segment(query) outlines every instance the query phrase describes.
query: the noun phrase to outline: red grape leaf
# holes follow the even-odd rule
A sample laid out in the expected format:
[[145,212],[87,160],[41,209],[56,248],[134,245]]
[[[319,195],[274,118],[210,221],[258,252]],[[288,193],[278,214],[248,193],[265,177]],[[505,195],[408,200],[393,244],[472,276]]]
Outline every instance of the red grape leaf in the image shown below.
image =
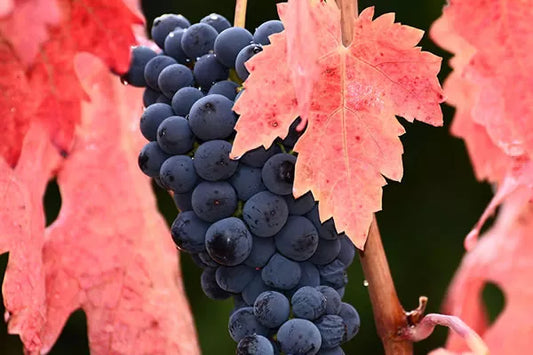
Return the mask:
[[[342,47],[339,10],[332,2],[322,3],[311,6],[311,16],[317,25],[313,31],[322,56],[315,58],[320,68],[319,77],[315,78],[309,117],[302,117],[308,123],[307,129],[294,148],[299,155],[295,171],[294,195],[298,197],[311,190],[319,203],[321,220],[326,220],[334,216],[338,231],[345,231],[359,248],[363,249],[373,213],[381,209],[382,186],[386,184],[385,177],[400,181],[403,172],[401,155],[403,151],[399,137],[405,131],[394,115],[400,115],[412,122],[414,118],[435,125],[443,124],[439,104],[443,98],[436,76],[440,67],[440,58],[414,47],[422,37],[422,31],[395,23],[393,14],[385,14],[373,20],[374,8],[365,9],[354,22],[354,39],[349,48]],[[292,68],[288,67],[286,33],[280,33],[270,37],[272,44],[246,63],[251,75],[245,83],[246,90],[233,108],[241,115],[236,125],[237,135],[234,142],[232,156],[237,157],[258,146],[270,146],[276,137],[285,137],[290,125],[299,114],[296,90],[291,79]]]
[[[71,148],[74,130],[80,116],[80,101],[85,95],[76,77],[73,66],[73,59],[78,52],[85,51],[93,53],[103,59],[109,67],[118,72],[127,71],[129,60],[129,47],[136,42],[131,26],[142,22],[122,0],[82,0],[78,1],[58,0],[61,11],[61,20],[59,24],[50,28],[48,40],[44,43],[34,62],[29,67],[20,59],[10,37],[0,30],[0,57],[3,61],[0,80],[0,116],[9,118],[0,121],[0,139],[3,143],[0,149],[0,155],[12,166],[16,165],[21,149],[22,141],[32,121],[41,120],[41,126],[49,132],[50,138],[57,148],[66,152]],[[33,18],[25,18],[26,12],[18,12],[18,5],[26,2],[16,2],[11,21],[19,23],[33,22]],[[28,33],[17,34],[26,38]]]
[[57,25],[61,19],[61,15],[59,7],[58,0],[31,0],[19,1],[13,2],[7,1],[7,3],[0,6],[0,37],[7,39],[15,54],[25,66],[29,66],[33,61],[39,51],[40,47],[48,38],[48,26]]
[[[19,333],[28,352],[34,354],[50,350],[71,312],[81,307],[87,315],[91,352],[95,354],[168,353],[199,354],[191,315],[185,298],[175,251],[170,238],[160,238],[170,233],[158,212],[148,179],[138,172],[137,155],[144,141],[137,131],[142,99],[140,90],[121,85],[117,77],[110,74],[106,66],[90,54],[81,54],[76,57],[75,69],[91,102],[82,104],[82,115],[74,146],[67,158],[62,158],[48,139],[46,130],[40,126],[41,122],[33,122],[25,138],[21,156],[14,170],[2,162],[0,166],[0,199],[4,201],[0,221],[0,252],[10,251],[9,263],[3,287],[10,333]],[[42,197],[47,182],[56,172],[63,204],[57,220],[48,228],[44,228]]]
[[[445,304],[445,311],[460,317],[483,337],[492,354],[530,354],[532,344],[533,324],[529,310],[533,296],[533,287],[530,281],[533,276],[533,260],[531,256],[533,249],[533,206],[522,190],[516,190],[503,205],[494,226],[481,238],[475,249],[466,254],[449,290]],[[505,306],[492,325],[488,323],[481,295],[484,285],[488,282],[496,283],[502,290],[505,297]],[[457,352],[465,350],[464,342],[452,333],[447,342],[447,349]]]

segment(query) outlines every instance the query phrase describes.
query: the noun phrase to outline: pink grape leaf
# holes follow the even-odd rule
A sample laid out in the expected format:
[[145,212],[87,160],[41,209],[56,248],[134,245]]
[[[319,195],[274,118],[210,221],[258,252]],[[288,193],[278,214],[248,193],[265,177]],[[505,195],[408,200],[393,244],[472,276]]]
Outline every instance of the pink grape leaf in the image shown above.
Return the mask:
[[451,132],[455,135],[463,138],[468,149],[476,177],[480,180],[487,180],[491,182],[497,182],[503,179],[511,163],[511,159],[498,146],[494,144],[483,125],[475,121],[471,114],[481,91],[478,85],[465,77],[464,71],[476,51],[466,40],[456,33],[449,21],[449,17],[446,12],[432,24],[430,36],[439,45],[454,54],[449,63],[453,70],[444,82],[443,87],[447,103],[456,107],[454,119],[452,123]]
[[0,3],[0,18],[8,16],[12,11],[14,7],[14,0],[6,0]]
[[[444,48],[455,54],[450,63],[453,69],[452,74],[445,80],[444,90],[450,104],[457,108],[451,132],[464,139],[477,177],[498,184],[497,192],[472,231],[465,240],[465,246],[468,250],[474,247],[480,230],[486,220],[509,195],[522,186],[531,186],[531,179],[533,175],[533,165],[528,154],[514,155],[515,151],[509,149],[514,138],[507,137],[507,143],[495,139],[501,139],[490,134],[491,127],[496,124],[505,126],[509,122],[483,121],[483,117],[491,114],[490,110],[482,113],[480,109],[493,109],[493,106],[479,107],[480,103],[491,89],[486,86],[493,85],[500,85],[506,81],[514,81],[518,87],[530,80],[528,76],[506,71],[485,72],[483,79],[478,68],[479,57],[484,54],[468,41],[470,41],[453,22],[455,16],[465,18],[461,11],[469,15],[471,10],[457,1],[453,1],[450,6],[445,9],[442,16],[433,25],[430,33],[433,39]],[[501,33],[492,31],[486,35],[499,36],[494,38],[494,42],[498,43],[502,41]],[[506,112],[499,112],[495,113],[499,120],[510,119]],[[508,45],[512,39],[505,39],[502,45]],[[508,111],[510,102],[500,108]],[[523,102],[517,102],[516,105],[523,105]],[[509,113],[517,114],[510,109]],[[509,58],[514,55],[510,51]],[[524,18],[520,21],[530,21]],[[503,133],[507,128],[502,128]]]
[[[457,110],[451,132],[465,139],[477,177],[498,184],[496,194],[473,229],[464,241],[468,250],[448,292],[445,311],[460,317],[482,336],[493,354],[529,353],[532,345],[531,336],[533,330],[530,319],[526,316],[533,293],[528,281],[533,273],[531,233],[533,226],[533,211],[531,207],[533,167],[531,160],[531,124],[524,115],[531,115],[531,79],[524,70],[531,65],[528,57],[532,48],[530,21],[531,5],[526,2],[481,2],[452,1],[431,29],[431,37],[440,45],[455,55],[451,63],[453,70],[444,85],[445,93]],[[502,288],[505,296],[505,308],[493,324],[489,324],[480,296],[486,282],[493,282]],[[432,355],[463,353],[464,345],[456,335],[450,334],[446,349],[437,349]],[[502,208],[492,229],[475,244],[482,225],[501,203]]]
[[[87,316],[91,354],[168,353],[199,354],[193,322],[184,293],[175,250],[170,239],[160,237],[170,234],[157,210],[149,180],[138,172],[137,155],[144,141],[137,131],[137,122],[142,109],[140,90],[122,85],[101,61],[89,54],[79,54],[75,60],[75,70],[91,102],[82,103],[82,113],[73,149],[64,159],[50,141],[41,121],[32,122],[24,141],[21,157],[14,169],[0,160],[0,198],[6,207],[0,211],[0,252],[11,252],[3,288],[10,333],[19,333],[29,354],[45,353],[50,350],[71,312],[79,308],[83,309]],[[45,229],[42,197],[47,181],[56,174],[61,191],[62,205],[58,219]]]
[[2,1],[2,5],[0,5],[0,37],[7,39],[9,44],[13,49],[17,57],[25,67],[29,66],[38,54],[40,47],[48,38],[48,26],[57,25],[61,19],[61,12],[59,7],[58,0],[37,0],[13,1]]
[[[92,53],[103,59],[109,67],[118,72],[126,72],[129,61],[129,47],[135,43],[132,25],[143,23],[122,0],[84,0],[72,2],[67,0],[57,0],[61,10],[62,19],[57,26],[50,27],[48,40],[42,44],[42,48],[32,64],[29,68],[18,56],[16,48],[10,45],[12,38],[0,31],[0,56],[3,60],[0,81],[0,114],[6,119],[0,120],[0,139],[3,143],[0,147],[0,154],[12,167],[16,165],[21,149],[22,141],[32,121],[39,120],[44,124],[40,125],[49,132],[50,138],[59,150],[66,152],[70,151],[74,131],[80,116],[80,102],[85,96],[74,71],[73,62],[75,55],[83,50]],[[33,18],[25,18],[27,12],[19,12],[17,6],[25,2],[16,2],[11,16],[19,23],[30,23]],[[30,34],[24,33],[16,35],[26,37]]]
[[[494,226],[482,237],[475,248],[466,254],[453,280],[445,302],[445,312],[458,316],[480,334],[490,350],[490,354],[526,354],[531,353],[533,328],[529,311],[533,294],[533,288],[530,281],[533,276],[533,260],[531,256],[533,249],[533,205],[522,188],[514,192],[503,205]],[[481,295],[484,285],[488,282],[496,283],[502,290],[505,297],[505,306],[492,325],[489,325]],[[465,350],[464,342],[452,333],[448,339],[446,347],[450,352],[461,352]]]
[[[333,2],[322,2],[311,5],[311,16],[317,25],[314,29],[314,37],[319,47],[320,58],[315,58],[320,67],[319,76],[314,80],[309,117],[303,117],[309,127],[293,149],[298,152],[293,193],[297,198],[310,190],[319,202],[319,210],[322,221],[334,216],[338,231],[345,231],[359,249],[363,249],[373,213],[381,209],[382,186],[386,184],[385,177],[399,181],[403,173],[401,154],[403,150],[398,136],[405,132],[395,115],[401,115],[409,121],[418,120],[435,125],[443,124],[439,103],[444,99],[436,76],[440,67],[440,58],[414,47],[422,37],[423,32],[394,22],[394,14],[385,14],[373,20],[374,8],[365,9],[354,22],[354,40],[347,49],[341,43],[340,14]],[[291,79],[291,69],[287,64],[287,35],[283,32],[270,37],[271,44],[247,63],[250,75],[245,84],[246,90],[233,108],[241,115],[236,126],[237,134],[231,156],[237,157],[258,146],[270,146],[276,137],[285,137],[290,125],[299,114],[296,90]]]
[[510,156],[531,155],[533,151],[533,121],[529,118],[533,117],[533,78],[529,73],[533,71],[533,28],[529,20],[533,17],[533,2],[526,1],[451,0],[444,10],[444,14],[451,28],[471,46],[474,52],[460,75],[467,79],[478,87],[479,93],[471,111],[474,121],[483,125],[494,143]]
[[[311,14],[312,1],[315,5],[319,0],[304,1],[298,0],[290,0],[286,3],[282,3],[278,4],[278,12],[284,24],[287,44],[287,63],[289,68],[292,68],[291,75],[294,87],[301,88],[296,91],[298,106],[298,110],[304,118],[309,115],[310,102],[316,78],[320,75],[320,68],[316,59],[320,52],[320,48],[315,38],[315,32],[312,30],[321,24],[316,23],[316,17]],[[300,129],[304,128],[306,122],[302,122]]]

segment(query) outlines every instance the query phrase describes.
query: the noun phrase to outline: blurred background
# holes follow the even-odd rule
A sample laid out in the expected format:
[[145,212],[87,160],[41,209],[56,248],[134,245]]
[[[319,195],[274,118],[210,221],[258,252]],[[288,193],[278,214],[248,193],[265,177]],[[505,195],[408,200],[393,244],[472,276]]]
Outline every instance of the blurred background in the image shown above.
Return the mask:
[[[400,300],[407,311],[416,308],[420,294],[430,297],[427,312],[439,312],[447,287],[464,253],[462,242],[464,237],[480,215],[492,195],[490,185],[475,181],[463,141],[448,135],[454,109],[443,104],[445,128],[437,128],[419,123],[409,124],[402,120],[408,131],[401,139],[405,146],[403,183],[390,182],[384,189],[383,211],[377,215],[383,241]],[[230,355],[235,353],[235,345],[227,331],[227,323],[232,301],[214,301],[207,298],[200,288],[200,269],[195,266],[187,254],[181,258],[184,282],[194,315],[203,355]],[[374,325],[371,306],[360,265],[356,259],[349,270],[349,282],[344,300],[357,308],[361,317],[361,328],[359,334],[343,347],[346,354],[382,354],[383,350]],[[210,13],[216,12],[233,21],[234,0],[198,0],[185,2],[180,0],[143,0],[142,4],[149,30],[152,19],[164,13],[181,13],[193,23]],[[375,2],[359,0],[359,9],[374,5],[377,15],[388,12],[396,12],[396,20],[427,31],[434,20],[440,16],[445,0],[392,0]],[[77,311],[71,316],[51,354],[88,354],[86,320],[83,311]],[[249,0],[246,22],[251,32],[264,21],[277,18],[275,0]],[[488,308],[490,317],[493,321],[504,305],[503,295],[496,286],[488,284],[481,295]],[[5,323],[0,321],[0,354],[23,354],[22,347],[18,337],[7,334]],[[53,221],[58,214],[61,202],[57,186],[53,180],[49,185],[44,200],[48,221]],[[423,354],[444,344],[447,330],[439,327],[430,338],[415,345],[415,354]],[[160,189],[155,189],[158,195],[159,207],[170,225],[177,213],[171,198]],[[431,42],[426,34],[421,43],[423,48],[445,58],[439,79],[444,80],[450,70],[447,64],[448,54]],[[4,273],[8,258],[6,253],[0,256],[0,276]]]

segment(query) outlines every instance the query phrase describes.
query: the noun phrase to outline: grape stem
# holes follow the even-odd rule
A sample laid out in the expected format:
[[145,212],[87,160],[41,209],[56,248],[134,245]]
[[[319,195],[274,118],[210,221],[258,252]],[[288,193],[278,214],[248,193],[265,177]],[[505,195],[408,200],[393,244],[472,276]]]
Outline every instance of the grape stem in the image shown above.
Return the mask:
[[247,0],[236,0],[234,19],[234,26],[237,27],[245,27],[246,10],[247,6]]
[[368,289],[373,310],[377,330],[383,344],[386,355],[413,355],[413,345],[412,341],[401,336],[402,330],[410,326],[407,315],[399,301],[384,250],[375,216],[369,231],[364,251],[360,251],[359,254],[365,278],[368,283]]
[[353,37],[353,24],[354,20],[358,15],[358,0],[336,0],[337,5],[341,11],[341,22],[342,40],[343,46],[347,47],[352,43]]

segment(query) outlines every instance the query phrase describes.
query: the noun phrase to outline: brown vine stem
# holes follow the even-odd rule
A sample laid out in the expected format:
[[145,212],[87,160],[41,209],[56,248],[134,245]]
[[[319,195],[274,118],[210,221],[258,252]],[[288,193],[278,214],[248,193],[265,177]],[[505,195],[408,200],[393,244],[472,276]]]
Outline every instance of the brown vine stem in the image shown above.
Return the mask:
[[342,42],[345,47],[348,47],[351,43],[353,39],[353,24],[354,18],[358,16],[358,0],[336,0],[337,4],[341,11],[341,24],[342,38]]
[[247,6],[247,0],[236,0],[235,12],[234,19],[234,26],[239,27],[245,27],[246,10]]
[[365,250],[359,253],[363,270],[367,283],[377,329],[379,335],[382,341],[386,355],[409,355],[413,354],[413,345],[411,341],[401,337],[400,336],[402,329],[408,328],[408,323],[406,313],[400,303],[396,292],[386,257],[375,217],[373,218],[365,248]]

